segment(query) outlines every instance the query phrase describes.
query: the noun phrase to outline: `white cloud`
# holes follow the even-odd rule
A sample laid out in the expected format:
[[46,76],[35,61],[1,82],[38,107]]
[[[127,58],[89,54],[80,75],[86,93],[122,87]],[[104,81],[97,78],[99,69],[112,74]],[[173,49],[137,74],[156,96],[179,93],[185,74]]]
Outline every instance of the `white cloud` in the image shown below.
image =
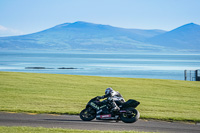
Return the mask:
[[8,29],[5,27],[0,25],[0,31],[6,31]]
[[9,36],[21,35],[24,34],[23,32],[18,30],[6,27],[5,27],[1,25],[0,26],[0,37]]

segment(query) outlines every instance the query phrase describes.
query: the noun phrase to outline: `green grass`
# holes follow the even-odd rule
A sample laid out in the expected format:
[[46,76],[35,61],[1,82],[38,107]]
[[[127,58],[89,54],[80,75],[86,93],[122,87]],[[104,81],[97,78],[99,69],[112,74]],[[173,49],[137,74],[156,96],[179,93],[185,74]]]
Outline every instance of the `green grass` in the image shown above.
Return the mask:
[[131,131],[107,131],[91,130],[84,130],[70,129],[54,128],[50,128],[34,127],[10,127],[0,126],[0,132],[3,133],[23,133],[21,132],[26,133],[154,133],[152,132],[147,132]]
[[136,108],[140,111],[141,118],[150,119],[170,120],[185,121],[200,122],[200,82],[170,80],[148,79],[124,78],[97,77],[93,76],[78,76],[74,75],[52,74],[23,73],[15,72],[0,72],[0,111],[23,112],[41,113],[74,114],[78,114],[85,106],[88,101],[92,98],[98,95],[103,95],[106,88],[111,87],[119,92],[123,95],[126,100],[131,99],[136,99],[142,103]]

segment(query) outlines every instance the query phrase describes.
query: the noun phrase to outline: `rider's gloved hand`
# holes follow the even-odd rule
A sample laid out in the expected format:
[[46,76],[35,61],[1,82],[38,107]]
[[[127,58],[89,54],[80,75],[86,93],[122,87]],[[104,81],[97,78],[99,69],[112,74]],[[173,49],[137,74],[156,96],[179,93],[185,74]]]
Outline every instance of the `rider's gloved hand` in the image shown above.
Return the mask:
[[103,98],[100,96],[95,97],[99,100]]

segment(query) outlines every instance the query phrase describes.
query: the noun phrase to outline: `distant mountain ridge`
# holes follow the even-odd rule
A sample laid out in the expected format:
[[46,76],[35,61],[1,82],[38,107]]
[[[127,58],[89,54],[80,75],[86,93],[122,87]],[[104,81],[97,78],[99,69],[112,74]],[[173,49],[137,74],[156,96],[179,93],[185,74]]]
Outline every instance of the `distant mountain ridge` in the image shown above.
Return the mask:
[[167,32],[163,34],[158,35],[154,37],[147,39],[146,42],[157,45],[170,47],[173,48],[190,49],[199,49],[200,51],[200,25],[194,24],[195,23],[190,23],[185,25],[184,25],[177,28],[171,31]]
[[[165,51],[169,49],[180,50],[180,49],[193,50],[197,50],[199,47],[200,41],[197,36],[200,36],[200,26],[192,23],[182,26],[169,32],[161,30],[152,30],[130,29],[120,28],[107,25],[96,24],[79,21],[74,23],[67,23],[61,24],[46,30],[31,34],[18,36],[4,37],[0,37],[0,49],[10,49],[14,50],[19,49],[25,50],[32,49],[40,49],[40,50],[44,49],[49,50],[47,49],[60,50],[113,50],[111,51],[120,50],[130,50],[159,51]],[[193,45],[191,46],[187,45]]]

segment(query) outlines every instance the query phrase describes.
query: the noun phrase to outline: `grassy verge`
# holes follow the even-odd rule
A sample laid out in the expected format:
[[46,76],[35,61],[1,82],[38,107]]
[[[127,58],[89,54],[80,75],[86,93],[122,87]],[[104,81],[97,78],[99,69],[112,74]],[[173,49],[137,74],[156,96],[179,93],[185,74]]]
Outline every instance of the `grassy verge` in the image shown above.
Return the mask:
[[88,101],[92,98],[98,95],[103,95],[104,91],[107,87],[111,87],[119,92],[123,95],[126,100],[131,99],[135,99],[141,102],[137,109],[140,110],[141,118],[150,119],[170,120],[185,121],[200,122],[200,82],[181,81],[171,80],[147,79],[123,78],[98,77],[92,76],[78,76],[72,75],[50,74],[24,73],[12,72],[0,72],[0,111],[24,112],[41,113],[74,114],[78,114],[85,106]]
[[70,129],[54,128],[50,128],[34,127],[10,127],[0,126],[0,132],[5,133],[23,133],[21,132],[26,133],[149,133],[151,132],[146,132],[130,131],[106,131],[90,130],[78,130]]

